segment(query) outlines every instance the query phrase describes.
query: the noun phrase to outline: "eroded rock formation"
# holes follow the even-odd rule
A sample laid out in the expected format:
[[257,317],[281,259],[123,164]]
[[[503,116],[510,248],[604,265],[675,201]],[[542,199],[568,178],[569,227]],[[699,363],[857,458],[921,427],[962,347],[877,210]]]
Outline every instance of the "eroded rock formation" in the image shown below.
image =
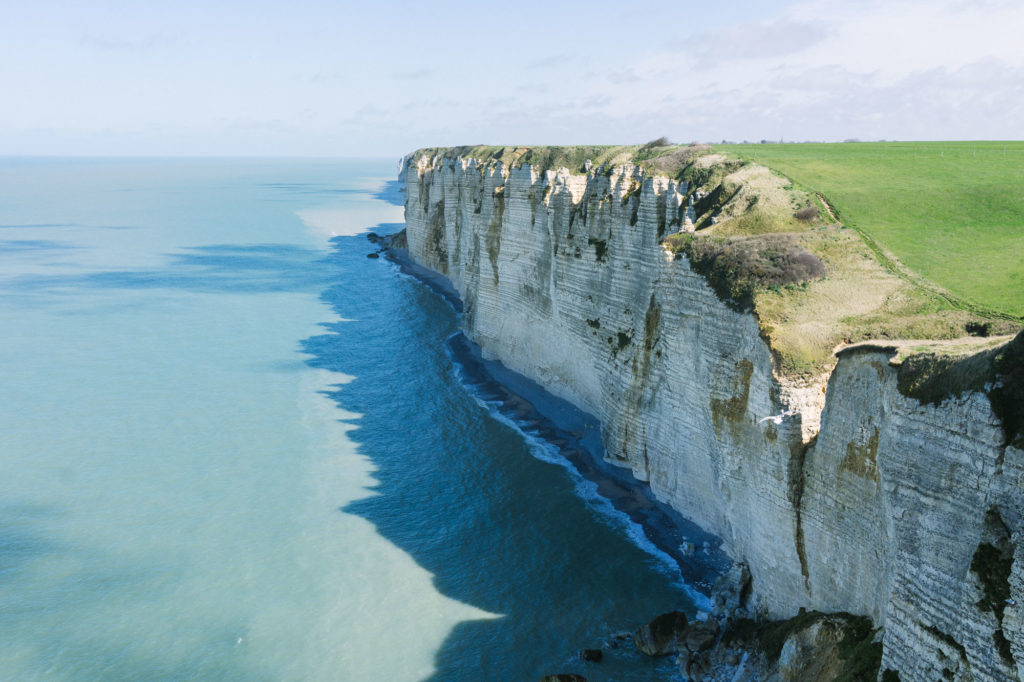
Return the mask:
[[800,608],[867,616],[884,631],[882,668],[898,672],[902,680],[1024,679],[1024,565],[1020,532],[1024,527],[1024,452],[1019,438],[1012,444],[985,391],[968,391],[931,405],[901,393],[890,349],[870,346],[841,352],[830,374],[802,383],[781,378],[754,316],[726,306],[683,257],[674,258],[660,247],[663,237],[687,224],[687,186],[627,164],[606,172],[543,171],[439,154],[408,157],[402,171],[407,189],[406,217],[409,254],[416,262],[447,276],[464,301],[464,330],[486,353],[600,418],[607,458],[648,482],[659,498],[722,538],[731,557],[750,566],[755,609],[769,618],[792,618]]

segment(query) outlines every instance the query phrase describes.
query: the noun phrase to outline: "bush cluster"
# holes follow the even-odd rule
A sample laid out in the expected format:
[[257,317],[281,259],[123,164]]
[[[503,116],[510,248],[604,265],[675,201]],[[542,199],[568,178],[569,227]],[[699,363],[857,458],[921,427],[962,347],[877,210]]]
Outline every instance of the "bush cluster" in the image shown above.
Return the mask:
[[718,296],[735,310],[752,310],[754,296],[755,291],[790,284],[797,284],[824,276],[826,269],[821,260],[801,247],[791,236],[779,234],[771,234],[729,239],[678,234],[669,237],[665,242],[674,253],[687,255],[692,270],[703,275]]
[[646,143],[641,149],[646,149],[667,146],[671,144],[670,140],[665,136],[663,136],[652,140]]
[[710,152],[711,148],[706,145],[694,145],[680,146],[666,152],[664,146],[647,146],[660,141],[655,140],[638,150],[634,156],[633,161],[637,163],[641,162],[652,171],[680,180],[685,179],[683,174],[686,168],[698,157]]
[[817,207],[813,206],[808,206],[795,212],[794,217],[799,220],[809,222],[818,218],[819,214]]

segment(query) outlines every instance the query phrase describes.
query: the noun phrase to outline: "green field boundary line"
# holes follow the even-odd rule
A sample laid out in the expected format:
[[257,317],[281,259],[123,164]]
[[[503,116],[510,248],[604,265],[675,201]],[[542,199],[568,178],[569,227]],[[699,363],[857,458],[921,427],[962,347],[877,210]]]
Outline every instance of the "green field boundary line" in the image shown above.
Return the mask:
[[819,193],[815,193],[815,195],[819,200],[825,208],[830,217],[834,222],[838,223],[839,221],[836,215],[834,207]]
[[[938,297],[945,301],[954,308],[980,316],[1005,320],[1024,324],[1024,316],[1017,316],[974,303],[955,295],[902,264],[896,256],[885,249],[865,230],[854,222],[843,222],[843,214],[823,193],[797,182],[786,174],[761,162],[748,158],[747,161],[767,168],[785,178],[796,187],[800,187],[813,194],[822,202],[832,219],[842,226],[852,229],[860,236],[882,266],[891,273],[916,288]],[[742,160],[743,156],[735,155]]]
[[[984,317],[996,318],[1024,324],[1024,316],[1017,316],[974,303],[953,294],[906,266],[893,254],[880,245],[867,231],[855,223],[850,222],[842,225],[855,230],[885,269],[914,287],[927,292],[944,300],[955,308]],[[835,210],[834,205],[820,194],[816,192],[831,212]]]

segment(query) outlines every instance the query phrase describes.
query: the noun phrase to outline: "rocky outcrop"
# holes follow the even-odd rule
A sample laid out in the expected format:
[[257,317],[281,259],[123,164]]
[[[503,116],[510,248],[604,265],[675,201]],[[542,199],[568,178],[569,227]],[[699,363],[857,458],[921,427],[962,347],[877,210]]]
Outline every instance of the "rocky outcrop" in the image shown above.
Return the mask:
[[633,643],[640,652],[650,656],[661,656],[676,653],[679,646],[679,639],[685,636],[688,623],[686,613],[676,611],[661,615],[636,630],[633,635]]
[[873,628],[870,619],[841,613],[802,612],[786,621],[762,622],[743,620],[730,623],[719,635],[716,645],[703,650],[690,648],[679,656],[680,671],[687,682],[859,682],[875,679],[879,675],[882,644],[878,640],[879,631]]
[[969,390],[929,405],[900,393],[898,370],[883,346],[841,352],[830,375],[800,383],[781,378],[754,316],[726,306],[683,257],[674,258],[659,247],[663,237],[686,224],[687,188],[683,182],[648,175],[629,163],[609,171],[538,170],[439,154],[408,157],[404,165],[408,250],[414,261],[447,276],[463,300],[465,331],[485,353],[595,415],[602,423],[605,457],[648,483],[659,498],[721,537],[729,554],[747,565],[753,580],[752,607],[765,616],[789,619],[801,608],[862,614],[884,629],[882,668],[898,672],[902,680],[967,679],[1022,679],[1024,659],[1024,564],[1019,534],[1024,528],[1024,450],[1012,444],[985,391]]

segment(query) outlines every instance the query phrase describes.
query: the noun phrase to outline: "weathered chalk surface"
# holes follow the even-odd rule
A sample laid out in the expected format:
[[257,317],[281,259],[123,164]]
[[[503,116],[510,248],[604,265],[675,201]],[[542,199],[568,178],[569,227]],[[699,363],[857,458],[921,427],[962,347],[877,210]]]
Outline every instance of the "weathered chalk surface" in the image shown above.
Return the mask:
[[[969,393],[927,406],[898,392],[895,372],[884,349],[843,353],[830,376],[801,386],[779,378],[754,316],[730,310],[682,258],[675,261],[659,247],[662,236],[679,228],[686,187],[627,164],[606,175],[508,168],[442,154],[405,161],[407,246],[416,263],[448,276],[465,305],[464,330],[483,352],[600,419],[606,457],[647,482],[659,498],[723,539],[731,556],[750,565],[757,609],[772,617],[791,617],[801,608],[867,615],[884,630],[882,668],[897,671],[903,680],[1021,680],[1024,661],[1024,573],[1019,534],[1024,525],[1024,450],[1005,444],[1004,432],[984,393]],[[762,418],[792,411],[777,424]]]

